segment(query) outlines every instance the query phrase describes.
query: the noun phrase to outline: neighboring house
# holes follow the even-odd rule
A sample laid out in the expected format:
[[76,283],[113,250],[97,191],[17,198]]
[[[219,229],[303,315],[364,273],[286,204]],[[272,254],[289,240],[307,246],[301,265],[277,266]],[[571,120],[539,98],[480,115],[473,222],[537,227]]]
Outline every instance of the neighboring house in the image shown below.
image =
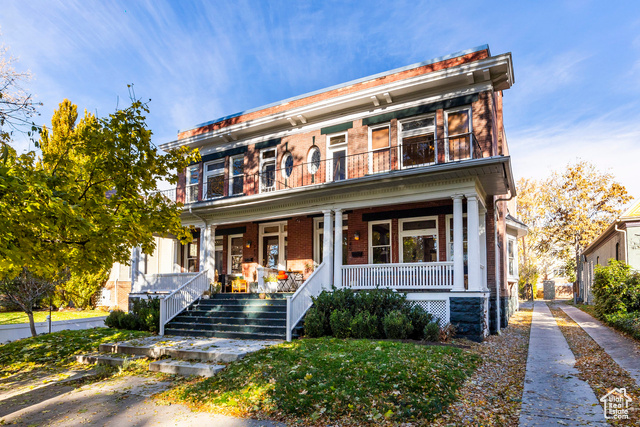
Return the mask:
[[615,221],[582,252],[577,299],[588,304],[593,304],[592,287],[594,278],[594,270],[596,265],[606,266],[611,259],[623,261],[636,270],[640,270],[640,199],[625,212]]
[[528,231],[528,226],[512,215],[511,212],[516,212],[516,199],[512,199],[507,203],[506,228],[506,242],[505,259],[507,283],[507,294],[511,297],[501,305],[501,316],[506,316],[507,320],[519,307],[518,294],[518,283],[519,279],[518,264],[518,241],[526,235]]
[[[185,246],[174,245],[173,253],[159,264],[158,275],[143,274],[136,251],[133,264],[134,290],[173,289],[188,284],[163,303],[162,326],[200,296],[205,285],[216,277],[227,285],[239,277],[247,281],[250,293],[299,289],[286,303],[286,338],[311,306],[311,297],[332,286],[360,290],[387,287],[407,293],[408,298],[436,315],[442,323],[456,324],[459,335],[479,340],[505,326],[517,303],[517,238],[526,227],[507,213],[507,200],[517,196],[503,122],[503,92],[514,83],[511,53],[492,56],[487,45],[374,75],[204,123],[179,133],[177,140],[160,145],[165,150],[183,146],[200,149],[202,161],[187,168],[175,189],[163,194],[185,204],[182,222],[195,227],[194,241]],[[175,326],[168,325],[171,333],[188,333]],[[209,327],[209,336],[221,330]]]

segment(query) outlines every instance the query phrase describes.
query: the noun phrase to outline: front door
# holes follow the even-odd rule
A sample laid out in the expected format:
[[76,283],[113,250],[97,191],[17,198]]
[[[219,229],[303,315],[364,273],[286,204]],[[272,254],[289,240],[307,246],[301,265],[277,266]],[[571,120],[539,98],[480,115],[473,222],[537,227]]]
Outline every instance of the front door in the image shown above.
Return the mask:
[[261,264],[263,267],[281,270],[286,270],[287,226],[286,222],[260,224],[260,244]]

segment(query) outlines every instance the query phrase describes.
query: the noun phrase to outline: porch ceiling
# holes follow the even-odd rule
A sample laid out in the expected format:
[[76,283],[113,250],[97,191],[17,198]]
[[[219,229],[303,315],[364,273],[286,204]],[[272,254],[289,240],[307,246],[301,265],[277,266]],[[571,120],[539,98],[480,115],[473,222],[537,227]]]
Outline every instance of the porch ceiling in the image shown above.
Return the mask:
[[469,160],[463,162],[439,164],[423,168],[392,171],[382,175],[376,175],[343,181],[333,182],[269,193],[199,202],[186,206],[182,218],[184,223],[196,223],[204,220],[216,222],[224,218],[224,223],[239,222],[267,217],[273,218],[313,213],[332,207],[353,208],[361,207],[368,202],[368,206],[391,205],[398,203],[414,202],[449,197],[453,194],[478,190],[489,196],[510,194],[515,195],[515,186],[511,172],[510,156],[496,156],[488,158]]

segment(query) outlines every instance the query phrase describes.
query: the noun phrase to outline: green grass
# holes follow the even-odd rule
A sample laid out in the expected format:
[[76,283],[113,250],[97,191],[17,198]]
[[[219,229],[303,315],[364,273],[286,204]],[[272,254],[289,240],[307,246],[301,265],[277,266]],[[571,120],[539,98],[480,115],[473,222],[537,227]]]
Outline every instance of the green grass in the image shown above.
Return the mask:
[[[52,321],[70,320],[93,317],[106,316],[110,313],[100,310],[84,310],[82,311],[65,311],[61,312],[57,311],[52,311]],[[29,321],[27,315],[23,312],[0,312],[0,325],[13,324],[28,323]],[[34,322],[44,322],[49,314],[49,310],[45,311],[40,311],[34,312]]]
[[454,401],[457,390],[478,365],[479,357],[471,353],[454,347],[428,346],[389,341],[353,340],[342,340],[331,338],[298,340],[265,349],[247,356],[240,361],[231,363],[213,378],[188,382],[164,393],[160,399],[166,402],[185,403],[198,410],[206,410],[241,416],[267,417],[278,419],[301,419],[315,423],[333,422],[363,424],[378,424],[384,421],[408,421],[414,419],[432,419]]
[[1,365],[0,377],[14,374],[20,372],[26,372],[41,368],[50,369],[48,368],[64,367],[75,362],[74,355],[97,350],[100,343],[128,340],[151,335],[147,332],[118,330],[107,328],[94,328],[84,330],[56,332],[23,339],[0,345],[0,367]]

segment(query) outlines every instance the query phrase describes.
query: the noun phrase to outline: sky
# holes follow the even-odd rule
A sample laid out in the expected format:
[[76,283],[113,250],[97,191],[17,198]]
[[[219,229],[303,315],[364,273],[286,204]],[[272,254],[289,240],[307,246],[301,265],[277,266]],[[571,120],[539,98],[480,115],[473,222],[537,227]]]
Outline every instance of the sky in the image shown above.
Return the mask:
[[[150,101],[148,121],[156,144],[176,139],[177,132],[203,122],[340,83],[488,43],[493,55],[512,52],[516,82],[504,95],[504,120],[515,177],[543,178],[579,159],[595,163],[600,170],[612,172],[637,200],[640,196],[640,1],[452,1],[227,1],[104,1],[2,0],[0,11],[0,40],[19,61],[16,68],[30,71],[34,77],[26,86],[43,104],[36,122],[46,124],[59,102],[66,98],[83,108],[103,116],[128,103],[127,84],[133,84],[136,97]],[[19,150],[29,149],[26,137],[15,141]]]

